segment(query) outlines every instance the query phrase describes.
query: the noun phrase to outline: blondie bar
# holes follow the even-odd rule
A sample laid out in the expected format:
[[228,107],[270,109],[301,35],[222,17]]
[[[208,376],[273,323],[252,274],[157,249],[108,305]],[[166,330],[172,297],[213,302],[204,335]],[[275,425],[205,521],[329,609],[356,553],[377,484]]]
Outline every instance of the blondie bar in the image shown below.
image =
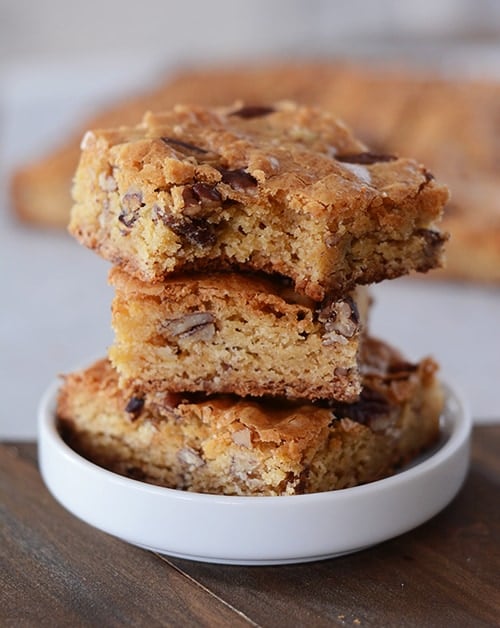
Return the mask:
[[82,156],[73,187],[74,203],[69,230],[79,241],[138,278],[148,282],[158,282],[174,271],[237,269],[279,274],[293,280],[296,291],[321,302],[330,293],[344,294],[358,284],[365,284],[399,276],[414,270],[425,271],[440,265],[445,237],[436,226],[448,196],[447,188],[437,183],[425,168],[413,160],[371,153],[333,115],[285,102],[268,107],[239,106],[211,109],[181,106],[160,115],[147,114],[138,127],[88,132],[82,143]]
[[452,191],[453,204],[448,204],[441,227],[453,235],[447,247],[446,268],[430,274],[434,278],[450,277],[500,282],[500,183],[498,175],[499,146],[496,113],[500,96],[499,81],[444,76],[391,65],[352,65],[327,61],[320,63],[291,62],[189,69],[160,78],[154,89],[133,96],[129,95],[82,122],[79,130],[70,136],[58,138],[61,147],[17,168],[11,182],[11,201],[17,215],[25,221],[41,225],[66,226],[69,220],[71,181],[78,163],[80,152],[78,146],[84,131],[89,128],[105,128],[137,123],[145,110],[162,111],[180,102],[210,105],[219,105],[241,99],[250,102],[270,102],[286,98],[305,104],[313,104],[334,112],[348,123],[360,138],[378,152],[408,154],[424,162],[439,179],[445,181]]
[[409,365],[396,350],[371,338],[365,345],[364,389],[359,400],[353,404],[297,403],[276,399],[259,401],[223,395],[206,396],[163,392],[129,397],[119,386],[116,372],[107,360],[102,360],[85,370],[67,375],[61,387],[57,409],[61,433],[72,448],[96,463],[118,473],[140,480],[168,487],[206,493],[237,495],[278,495],[317,492],[348,487],[383,478],[437,440],[443,395],[435,373],[437,367],[431,358]]
[[282,280],[232,273],[176,275],[162,283],[152,284],[142,282],[114,267],[109,275],[116,292],[112,307],[112,323],[116,338],[108,354],[119,374],[123,386],[148,390],[168,387],[171,391],[203,391],[207,393],[232,393],[245,396],[277,395],[310,399],[325,398],[352,401],[359,395],[361,387],[358,365],[358,352],[367,315],[369,297],[365,289],[359,287],[354,296],[336,300],[329,299],[319,304],[304,296],[296,293]]

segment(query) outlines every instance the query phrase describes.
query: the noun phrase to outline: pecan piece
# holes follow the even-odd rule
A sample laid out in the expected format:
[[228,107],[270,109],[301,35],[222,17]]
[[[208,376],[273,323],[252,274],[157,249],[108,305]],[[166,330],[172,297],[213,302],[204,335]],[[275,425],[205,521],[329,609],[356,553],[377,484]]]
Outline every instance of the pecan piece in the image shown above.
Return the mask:
[[215,316],[210,312],[194,312],[163,322],[162,329],[171,340],[179,339],[192,338],[197,341],[210,341],[215,333]]
[[243,427],[243,428],[232,433],[232,441],[236,444],[248,448],[250,448],[252,444],[251,437],[251,432],[247,427]]
[[143,202],[143,197],[141,191],[129,191],[122,197],[121,204],[121,211],[117,219],[124,225],[129,228],[133,226],[133,225],[139,217],[140,209],[146,205]]
[[342,301],[331,302],[324,306],[318,313],[318,321],[323,324],[325,332],[322,339],[322,344],[326,346],[336,343],[346,344],[348,339],[353,337],[359,329],[360,318],[357,306],[350,297]]
[[191,468],[199,468],[205,464],[199,453],[190,447],[184,447],[178,451],[177,456],[180,463],[186,465]]

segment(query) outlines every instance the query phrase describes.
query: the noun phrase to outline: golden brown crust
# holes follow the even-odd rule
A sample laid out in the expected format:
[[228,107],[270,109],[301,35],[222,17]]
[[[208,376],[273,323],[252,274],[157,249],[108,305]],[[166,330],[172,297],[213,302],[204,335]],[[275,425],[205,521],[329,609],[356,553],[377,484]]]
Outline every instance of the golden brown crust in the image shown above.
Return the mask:
[[362,398],[355,404],[327,404],[293,403],[278,399],[260,401],[217,395],[208,397],[160,392],[131,397],[118,387],[117,375],[105,359],[87,369],[66,376],[59,395],[58,416],[64,436],[73,447],[92,460],[117,472],[153,483],[200,492],[252,495],[271,495],[321,491],[347,487],[381,478],[393,472],[398,465],[409,460],[437,439],[442,401],[442,392],[434,373],[436,367],[430,359],[411,366],[385,344],[372,340],[368,348],[372,357]]
[[92,131],[83,140],[81,161],[75,177],[73,210],[69,230],[80,242],[144,281],[161,281],[167,274],[181,269],[238,268],[283,274],[294,281],[296,290],[319,301],[332,292],[343,294],[359,283],[368,283],[418,270],[425,271],[440,265],[444,237],[435,227],[449,194],[422,166],[412,160],[370,153],[331,114],[289,103],[278,103],[263,109],[241,105],[214,109],[180,106],[160,115],[147,114],[140,126],[110,131]]

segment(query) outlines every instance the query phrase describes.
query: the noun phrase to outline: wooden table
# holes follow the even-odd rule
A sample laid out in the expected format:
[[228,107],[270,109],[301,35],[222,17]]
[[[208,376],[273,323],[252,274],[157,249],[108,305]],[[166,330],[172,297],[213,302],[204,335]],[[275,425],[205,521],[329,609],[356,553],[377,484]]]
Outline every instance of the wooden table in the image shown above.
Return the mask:
[[302,565],[262,567],[243,567],[212,565],[165,557],[128,545],[85,524],[60,507],[45,488],[38,471],[34,443],[0,443],[0,627],[49,626],[257,626],[370,626],[461,627],[500,626],[500,425],[475,427],[471,471],[461,492],[443,512],[417,529],[376,547],[344,557]]

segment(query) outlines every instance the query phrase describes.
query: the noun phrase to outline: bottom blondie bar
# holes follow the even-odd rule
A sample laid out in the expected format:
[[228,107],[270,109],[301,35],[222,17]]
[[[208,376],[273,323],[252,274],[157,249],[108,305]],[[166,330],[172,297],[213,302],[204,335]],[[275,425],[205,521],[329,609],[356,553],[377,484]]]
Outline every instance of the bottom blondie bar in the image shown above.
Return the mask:
[[62,435],[71,447],[99,465],[126,476],[163,486],[205,493],[236,495],[280,495],[318,492],[349,487],[386,477],[437,440],[443,399],[441,387],[436,376],[437,365],[429,357],[416,364],[410,364],[395,350],[380,341],[369,338],[365,344],[363,361],[364,387],[359,400],[354,403],[305,402],[280,399],[257,400],[235,396],[167,393],[130,397],[119,388],[117,374],[108,360],[101,360],[85,370],[65,376],[58,399],[58,418]]

